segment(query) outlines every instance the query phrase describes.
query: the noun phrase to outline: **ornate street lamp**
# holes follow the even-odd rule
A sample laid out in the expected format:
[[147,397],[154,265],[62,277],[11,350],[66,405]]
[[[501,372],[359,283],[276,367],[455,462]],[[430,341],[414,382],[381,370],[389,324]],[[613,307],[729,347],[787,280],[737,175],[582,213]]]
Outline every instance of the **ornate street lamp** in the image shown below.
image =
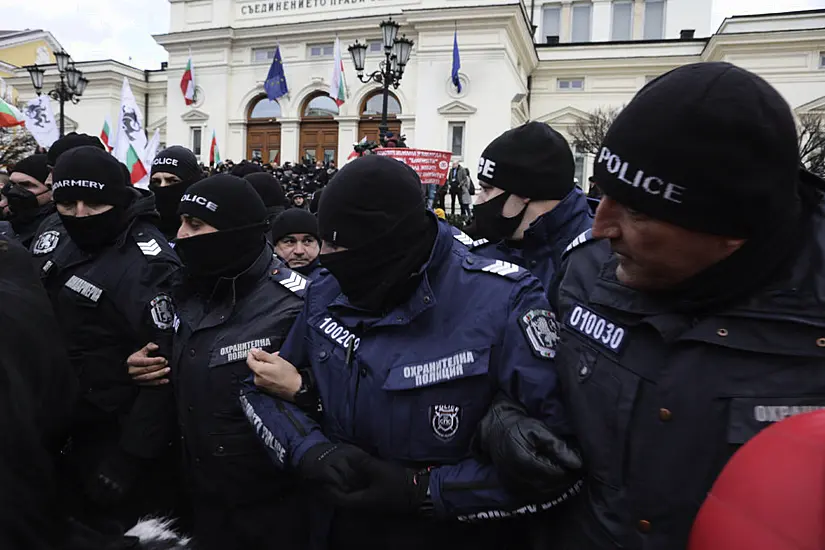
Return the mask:
[[[89,81],[72,63],[69,54],[63,51],[59,51],[54,54],[60,79],[53,89],[47,92],[48,96],[59,102],[60,110],[60,118],[59,127],[60,137],[64,136],[65,119],[64,112],[64,102],[78,103]],[[42,94],[45,70],[37,65],[25,66],[28,71],[34,88],[38,96]]]
[[390,85],[397,90],[399,86],[406,66],[409,60],[414,42],[404,36],[398,39],[399,24],[391,19],[380,23],[385,59],[379,65],[379,69],[365,76],[364,70],[368,46],[357,41],[348,47],[359,80],[364,83],[375,82],[382,86],[383,98],[383,103],[381,121],[379,126],[380,142],[384,143],[388,127],[387,117],[389,92]]

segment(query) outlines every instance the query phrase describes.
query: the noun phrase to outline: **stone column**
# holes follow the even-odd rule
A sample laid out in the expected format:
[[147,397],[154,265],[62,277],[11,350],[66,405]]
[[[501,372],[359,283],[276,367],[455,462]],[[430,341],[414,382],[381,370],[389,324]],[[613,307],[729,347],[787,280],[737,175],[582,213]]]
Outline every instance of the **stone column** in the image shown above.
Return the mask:
[[281,129],[281,163],[288,162],[297,163],[300,159],[299,149],[300,131],[300,119],[290,118],[280,119]]

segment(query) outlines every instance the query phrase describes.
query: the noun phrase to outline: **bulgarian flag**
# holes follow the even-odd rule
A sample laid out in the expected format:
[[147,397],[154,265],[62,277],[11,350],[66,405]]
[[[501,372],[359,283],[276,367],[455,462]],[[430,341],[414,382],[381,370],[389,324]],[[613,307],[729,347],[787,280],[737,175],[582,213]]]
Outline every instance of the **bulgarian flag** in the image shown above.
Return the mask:
[[181,79],[180,86],[182,92],[187,106],[192,105],[195,101],[195,86],[194,73],[191,56],[191,49],[190,51],[186,67]]
[[213,128],[213,133],[211,143],[209,157],[209,164],[217,166],[221,163],[221,160],[217,142],[215,130]]
[[104,119],[102,131],[101,130],[100,139],[106,148],[108,152],[111,152],[113,148],[110,144],[111,138],[111,132],[109,120],[108,116]]
[[334,62],[333,73],[329,90],[330,97],[333,98],[337,105],[340,106],[345,102],[347,90],[345,81],[343,59],[342,61],[340,42],[336,36],[334,47]]
[[17,108],[1,99],[0,100],[0,127],[11,127],[25,124],[25,120],[21,112]]
[[130,173],[130,179],[132,186],[147,176],[147,172],[142,161],[131,143],[127,152],[126,166]]

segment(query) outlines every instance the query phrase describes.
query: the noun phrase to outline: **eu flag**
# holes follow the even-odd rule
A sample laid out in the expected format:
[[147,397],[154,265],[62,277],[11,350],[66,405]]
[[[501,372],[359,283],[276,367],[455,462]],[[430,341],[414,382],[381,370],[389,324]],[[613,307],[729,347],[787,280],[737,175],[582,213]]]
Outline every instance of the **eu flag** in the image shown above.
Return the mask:
[[267,94],[269,100],[274,100],[288,93],[288,89],[281,56],[279,46],[276,46],[273,61],[266,80],[264,84],[264,88]]
[[454,40],[453,53],[452,70],[451,75],[452,81],[456,88],[458,93],[461,93],[462,89],[461,82],[459,76],[459,72],[461,65],[460,60],[459,49],[457,41],[457,29],[454,33]]

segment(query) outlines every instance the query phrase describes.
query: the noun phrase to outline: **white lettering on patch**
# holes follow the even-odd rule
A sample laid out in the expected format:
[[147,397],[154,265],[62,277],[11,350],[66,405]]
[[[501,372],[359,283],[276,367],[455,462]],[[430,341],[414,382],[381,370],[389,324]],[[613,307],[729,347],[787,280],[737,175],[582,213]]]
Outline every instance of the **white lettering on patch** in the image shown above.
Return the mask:
[[184,194],[180,202],[193,202],[199,205],[203,206],[209,210],[215,212],[218,208],[217,204],[205,198],[198,195],[190,194]]
[[325,317],[318,327],[329,339],[347,349],[357,350],[360,346],[361,340],[352,333],[330,317]]
[[420,387],[464,376],[464,366],[475,362],[476,359],[472,351],[464,351],[451,356],[426,363],[412,366],[407,366],[403,368],[403,375],[406,380],[414,380],[415,387]]
[[817,411],[825,409],[825,406],[767,406],[759,405],[754,407],[754,419],[763,423],[773,423],[778,422],[790,417]]
[[66,287],[72,290],[94,302],[97,303],[102,294],[103,290],[91,283],[74,275],[65,283]]
[[66,180],[62,180],[52,183],[52,189],[58,189],[64,187],[82,187],[103,190],[106,184],[91,180],[78,180],[68,179]]
[[567,325],[582,335],[590,339],[603,347],[617,353],[621,350],[626,333],[625,329],[605,318],[580,305],[576,305],[568,314],[565,321]]
[[683,195],[686,189],[685,187],[671,183],[659,177],[647,174],[637,167],[632,167],[628,161],[624,161],[616,154],[612,152],[606,147],[602,147],[596,162],[597,166],[602,163],[608,172],[615,175],[618,180],[632,187],[640,189],[651,195],[660,196],[665,200],[679,204],[683,203]]
[[220,350],[220,355],[226,358],[227,362],[231,362],[245,359],[251,349],[256,348],[261,348],[271,345],[271,338],[261,338],[228,346],[222,347]]
[[257,435],[267,447],[275,453],[279,462],[283,465],[286,455],[286,451],[284,447],[275,437],[265,425],[252,406],[249,402],[245,395],[241,395],[239,399],[245,415],[254,428]]

